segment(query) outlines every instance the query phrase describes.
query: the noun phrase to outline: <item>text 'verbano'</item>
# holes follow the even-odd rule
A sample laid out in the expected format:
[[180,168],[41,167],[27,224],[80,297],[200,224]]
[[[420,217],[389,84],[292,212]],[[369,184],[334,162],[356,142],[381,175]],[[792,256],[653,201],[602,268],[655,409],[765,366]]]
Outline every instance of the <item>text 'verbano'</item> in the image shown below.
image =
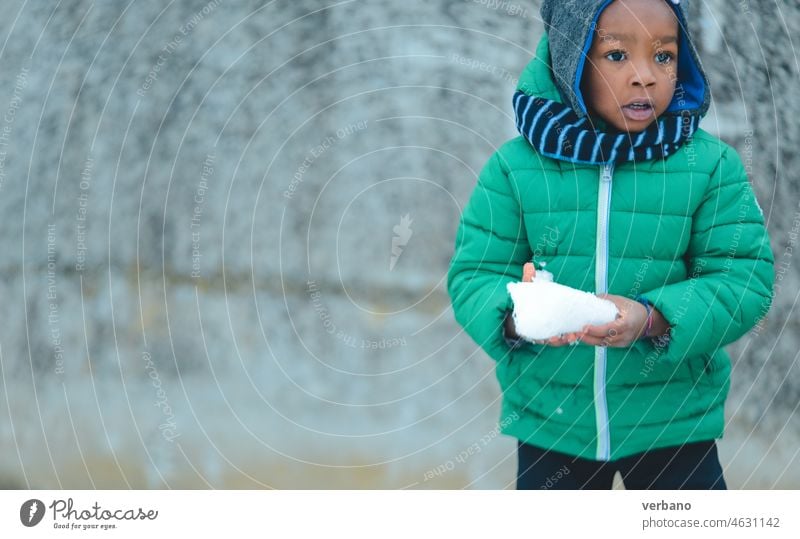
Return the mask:
[[643,510],[666,510],[670,511],[681,510],[691,510],[691,503],[687,502],[668,502],[663,500],[656,502],[642,502]]

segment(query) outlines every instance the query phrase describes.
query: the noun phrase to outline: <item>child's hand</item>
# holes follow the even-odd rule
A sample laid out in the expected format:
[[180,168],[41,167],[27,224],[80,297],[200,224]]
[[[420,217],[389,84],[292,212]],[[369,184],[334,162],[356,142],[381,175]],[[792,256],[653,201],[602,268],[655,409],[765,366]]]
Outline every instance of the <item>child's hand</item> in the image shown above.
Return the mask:
[[[537,344],[546,344],[552,346],[562,346],[570,344],[579,339],[579,333],[571,333],[563,334],[559,336],[555,336],[545,340],[534,340],[533,342]],[[535,275],[535,267],[531,262],[524,264],[522,282],[531,282]]]
[[612,301],[616,305],[619,312],[616,320],[599,326],[585,326],[579,337],[580,341],[589,345],[598,346],[626,347],[638,339],[643,332],[647,319],[647,310],[641,303],[621,296],[605,294],[598,294],[599,297]]

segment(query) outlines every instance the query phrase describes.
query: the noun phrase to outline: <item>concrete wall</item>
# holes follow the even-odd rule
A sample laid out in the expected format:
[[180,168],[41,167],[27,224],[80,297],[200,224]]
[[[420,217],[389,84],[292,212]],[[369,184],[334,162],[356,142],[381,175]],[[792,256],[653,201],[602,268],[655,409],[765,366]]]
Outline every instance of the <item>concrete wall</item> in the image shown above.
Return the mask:
[[[491,362],[455,324],[443,283],[459,216],[484,162],[496,147],[515,135],[510,104],[516,75],[529,60],[541,31],[537,4],[472,1],[263,2],[199,1],[26,3],[9,0],[1,23],[0,211],[2,215],[0,273],[0,360],[5,398],[0,399],[0,486],[44,488],[121,487],[514,488],[515,442],[496,433],[500,397]],[[694,8],[717,104],[703,126],[726,137],[748,158],[782,268],[774,307],[762,326],[729,348],[735,361],[729,432],[720,447],[732,487],[800,487],[798,468],[797,266],[794,262],[798,212],[797,62],[790,39],[800,28],[797,4],[698,2]]]

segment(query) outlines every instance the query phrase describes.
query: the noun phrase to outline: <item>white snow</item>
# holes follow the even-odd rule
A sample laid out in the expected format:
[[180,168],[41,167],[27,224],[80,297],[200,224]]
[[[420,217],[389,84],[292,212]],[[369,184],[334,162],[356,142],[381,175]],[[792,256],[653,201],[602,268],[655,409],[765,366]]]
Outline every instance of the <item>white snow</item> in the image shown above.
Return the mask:
[[517,333],[528,340],[546,339],[564,333],[579,331],[586,325],[600,325],[613,321],[619,313],[614,303],[590,293],[555,283],[550,272],[538,270],[532,282],[522,282],[508,283],[507,289],[514,303],[513,319]]

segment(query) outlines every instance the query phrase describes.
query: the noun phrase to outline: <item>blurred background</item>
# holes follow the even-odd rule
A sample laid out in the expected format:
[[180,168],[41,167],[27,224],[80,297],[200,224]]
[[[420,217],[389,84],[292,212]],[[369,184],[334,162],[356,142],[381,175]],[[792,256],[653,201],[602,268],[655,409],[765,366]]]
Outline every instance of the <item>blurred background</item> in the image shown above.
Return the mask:
[[[0,27],[0,249],[0,392],[0,488],[515,488],[516,441],[498,434],[500,394],[491,361],[454,322],[444,283],[459,217],[485,161],[498,146],[516,135],[510,102],[517,76],[532,56],[542,30],[537,1],[517,0],[368,0],[318,1],[146,0],[33,2],[6,0]],[[800,488],[800,329],[798,320],[800,201],[800,104],[797,99],[800,1],[694,1],[693,23],[716,105],[701,126],[735,146],[743,157],[768,222],[776,263],[775,302],[765,321],[728,349],[735,364],[721,457],[731,488]]]

